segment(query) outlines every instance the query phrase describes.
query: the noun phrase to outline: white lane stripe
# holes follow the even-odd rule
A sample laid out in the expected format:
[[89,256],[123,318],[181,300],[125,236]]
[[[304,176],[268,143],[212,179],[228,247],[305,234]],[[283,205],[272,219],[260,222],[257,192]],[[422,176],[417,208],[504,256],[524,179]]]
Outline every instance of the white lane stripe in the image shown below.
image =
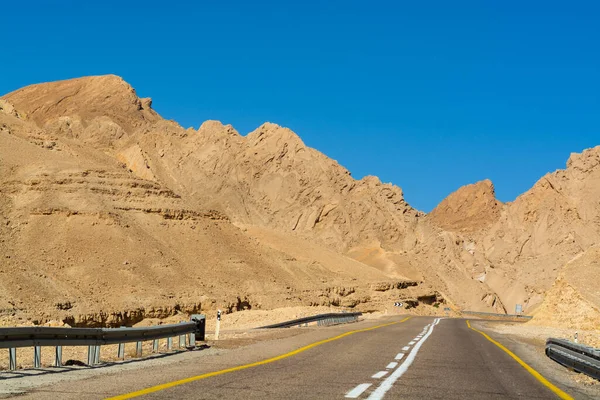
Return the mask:
[[372,376],[372,378],[377,379],[379,379],[386,375],[389,372],[387,371],[381,371],[377,373]]
[[410,346],[414,345],[415,343],[415,341],[412,341],[408,343]]
[[346,398],[358,398],[363,392],[369,388],[372,384],[364,383],[365,384],[360,384],[345,395]]
[[392,369],[397,367],[398,365],[398,363],[396,362],[391,362],[385,367],[388,369]]
[[[367,400],[380,400],[385,396],[386,392],[390,390],[395,382],[405,373],[410,366],[414,360],[420,348],[427,339],[431,334],[434,328],[435,324],[429,328],[429,329],[423,340],[418,343],[409,354],[406,359],[404,363],[397,369],[387,378],[383,381],[377,389],[371,393]],[[439,323],[439,318],[435,320]]]
[[408,351],[410,348],[410,346],[406,346],[401,349],[404,351]]
[[395,358],[396,360],[400,360],[404,357],[404,353],[398,353]]

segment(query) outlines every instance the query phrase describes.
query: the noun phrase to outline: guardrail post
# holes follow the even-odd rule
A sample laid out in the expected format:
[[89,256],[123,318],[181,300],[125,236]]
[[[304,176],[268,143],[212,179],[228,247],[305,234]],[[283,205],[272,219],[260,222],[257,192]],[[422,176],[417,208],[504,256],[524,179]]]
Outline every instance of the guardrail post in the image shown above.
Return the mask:
[[39,346],[34,346],[34,368],[41,368],[41,347]]
[[13,371],[17,369],[17,359],[16,348],[10,348],[9,351],[9,368],[12,372]]
[[159,344],[159,340],[158,339],[154,339],[156,340],[153,340],[153,353],[158,353]]
[[[118,346],[118,353],[117,355],[118,359],[123,360],[125,359],[125,343],[119,343]],[[126,329],[126,327],[122,326],[118,329]]]
[[57,367],[62,367],[62,346],[56,346],[55,349],[55,357],[54,366]]
[[119,343],[118,346],[118,353],[117,355],[118,359],[123,360],[124,360],[125,356],[125,351],[124,353],[125,348],[125,344],[123,343]]
[[100,354],[101,346],[97,345],[99,346],[96,346],[94,354],[94,364],[99,364],[100,362]]
[[94,365],[95,359],[95,354],[96,346],[92,345],[91,344],[88,348],[87,364],[90,366]]
[[142,342],[140,341],[136,343],[136,355],[137,357],[141,357],[142,355]]
[[179,348],[184,348],[186,344],[186,335],[180,335],[179,338]]
[[173,346],[173,339],[174,338],[171,337],[167,338],[167,350],[170,351],[172,350]]

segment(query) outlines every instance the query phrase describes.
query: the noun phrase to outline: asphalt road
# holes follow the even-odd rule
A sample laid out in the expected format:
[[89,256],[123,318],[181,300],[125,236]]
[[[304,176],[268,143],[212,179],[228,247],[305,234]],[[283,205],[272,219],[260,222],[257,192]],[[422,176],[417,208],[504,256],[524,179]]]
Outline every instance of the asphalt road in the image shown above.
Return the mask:
[[[186,378],[245,364],[296,349],[301,346],[292,347],[292,342],[278,341],[272,354],[246,354],[242,348],[223,355],[223,364],[202,363],[201,356],[164,369],[147,368],[121,374],[113,374],[77,383],[65,383],[41,389],[26,396],[33,398],[47,397],[52,394],[61,398],[102,398],[130,393],[159,384],[167,384],[161,390],[145,394],[139,398],[148,399],[334,399],[353,398],[379,400],[386,399],[554,399],[558,396],[541,383],[506,353],[480,334],[468,328],[465,320],[414,317],[400,323],[401,317],[392,321],[397,323],[370,330],[356,332],[268,363],[168,387],[170,381]],[[346,332],[376,325],[352,324],[334,328],[323,328],[304,337],[302,345]],[[263,343],[264,349],[275,344]]]

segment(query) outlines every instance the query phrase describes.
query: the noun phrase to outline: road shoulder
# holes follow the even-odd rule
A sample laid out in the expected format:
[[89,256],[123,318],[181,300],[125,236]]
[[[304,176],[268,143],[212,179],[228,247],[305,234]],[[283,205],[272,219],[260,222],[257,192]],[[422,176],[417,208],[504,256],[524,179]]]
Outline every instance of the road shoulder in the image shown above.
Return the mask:
[[476,320],[470,320],[473,327],[482,331],[489,335],[492,339],[496,340],[518,356],[526,363],[555,385],[572,396],[577,399],[596,399],[600,398],[600,384],[594,383],[590,384],[591,380],[584,376],[568,369],[548,358],[545,354],[545,343],[523,334],[517,334],[518,329],[511,329],[515,333],[508,334],[504,333],[505,330],[499,328],[508,323],[503,322]]

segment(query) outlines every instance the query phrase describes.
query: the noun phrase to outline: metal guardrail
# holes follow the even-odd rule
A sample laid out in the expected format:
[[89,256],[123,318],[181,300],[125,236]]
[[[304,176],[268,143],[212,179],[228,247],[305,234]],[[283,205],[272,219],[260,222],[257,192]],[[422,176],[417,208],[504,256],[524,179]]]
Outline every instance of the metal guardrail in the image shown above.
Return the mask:
[[546,343],[545,353],[550,358],[566,367],[587,375],[600,381],[600,349],[597,349],[563,339],[549,338]]
[[158,352],[159,339],[167,339],[167,347],[170,351],[173,345],[172,338],[179,337],[179,347],[185,347],[187,340],[189,347],[195,347],[196,340],[205,341],[205,315],[192,315],[192,322],[139,328],[71,328],[49,327],[26,327],[0,328],[0,349],[9,349],[9,370],[15,370],[17,362],[16,355],[17,348],[34,347],[34,368],[41,368],[41,347],[48,346],[55,347],[55,359],[54,366],[58,367],[62,366],[62,346],[88,346],[88,365],[94,365],[100,363],[100,349],[102,345],[118,344],[118,359],[124,359],[124,343],[136,342],[136,355],[142,356],[142,341],[153,341],[153,352]]
[[517,314],[505,314],[495,313],[483,312],[465,311],[461,311],[463,314],[472,315],[486,316],[491,317],[495,317],[512,318],[528,320],[532,319],[534,317],[530,316]]
[[256,329],[286,328],[296,326],[308,325],[308,323],[317,322],[318,326],[327,325],[333,325],[357,321],[358,317],[362,315],[362,313],[358,312],[356,313],[335,313],[321,314],[313,316],[301,318],[293,320],[275,324],[260,327]]

